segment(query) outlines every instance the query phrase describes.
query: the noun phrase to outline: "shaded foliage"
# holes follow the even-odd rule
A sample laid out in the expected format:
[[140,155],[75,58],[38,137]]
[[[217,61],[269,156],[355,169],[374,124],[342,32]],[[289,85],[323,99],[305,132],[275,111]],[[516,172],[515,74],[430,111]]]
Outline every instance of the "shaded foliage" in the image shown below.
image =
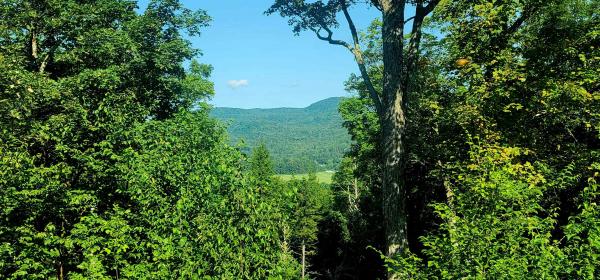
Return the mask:
[[[597,230],[600,218],[597,214],[596,170],[598,159],[598,63],[597,59],[598,21],[596,1],[573,1],[564,2],[514,1],[498,3],[491,1],[442,1],[427,26],[436,36],[425,34],[418,64],[419,74],[413,81],[414,92],[407,97],[407,170],[410,253],[386,261],[388,269],[408,274],[420,279],[488,278],[495,279],[528,278],[596,278],[598,261]],[[368,253],[356,253],[357,246],[344,246],[366,241],[382,252],[381,245],[353,225],[371,222],[380,210],[354,201],[367,201],[380,189],[377,152],[379,132],[375,111],[362,78],[352,74],[346,86],[357,94],[340,105],[345,125],[354,141],[337,173],[333,186],[341,204],[334,205],[337,213],[322,233],[347,241],[331,245],[342,253],[325,255],[323,271],[352,271],[330,277],[343,279],[373,266],[377,260],[348,264],[348,258],[363,259]],[[364,47],[370,75],[376,87],[381,84],[380,22],[375,21],[362,37],[371,41]],[[358,184],[358,196],[348,190]],[[377,229],[377,222],[369,228]]]

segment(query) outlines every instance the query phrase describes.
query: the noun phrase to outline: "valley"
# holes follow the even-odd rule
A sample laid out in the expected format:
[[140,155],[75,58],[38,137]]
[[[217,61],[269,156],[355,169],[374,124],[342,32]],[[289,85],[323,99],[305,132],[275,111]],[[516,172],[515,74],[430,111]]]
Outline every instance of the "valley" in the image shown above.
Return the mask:
[[275,172],[279,174],[297,174],[335,170],[346,149],[350,147],[350,138],[346,130],[342,125],[343,121],[338,112],[338,106],[342,98],[338,97],[331,97],[317,102],[305,108],[242,109],[217,107],[212,110],[211,115],[227,124],[231,142],[234,146],[242,141],[243,145],[242,151],[247,154],[262,141],[269,149],[274,165]]

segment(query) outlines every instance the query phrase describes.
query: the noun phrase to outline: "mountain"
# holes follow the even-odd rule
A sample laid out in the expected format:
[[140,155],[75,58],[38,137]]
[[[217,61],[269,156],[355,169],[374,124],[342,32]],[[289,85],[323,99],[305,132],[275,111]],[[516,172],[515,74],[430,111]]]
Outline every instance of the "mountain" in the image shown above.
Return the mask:
[[305,173],[309,171],[319,171],[332,170],[336,168],[344,152],[350,146],[350,138],[342,124],[342,120],[337,109],[342,97],[332,97],[315,103],[305,108],[246,109],[217,107],[212,110],[211,115],[216,118],[228,124],[228,130],[233,144],[237,143],[242,139],[246,145],[246,153],[262,141],[266,144],[270,151],[274,164],[276,172],[283,174]]

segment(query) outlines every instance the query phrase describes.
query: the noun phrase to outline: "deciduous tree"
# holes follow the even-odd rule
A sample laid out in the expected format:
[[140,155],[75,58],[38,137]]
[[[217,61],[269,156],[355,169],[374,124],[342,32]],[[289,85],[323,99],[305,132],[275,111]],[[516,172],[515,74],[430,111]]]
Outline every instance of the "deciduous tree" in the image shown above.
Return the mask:
[[[406,129],[406,96],[411,94],[411,83],[415,76],[424,18],[434,10],[440,0],[418,1],[373,0],[369,2],[381,12],[383,22],[382,27],[383,71],[382,90],[378,91],[369,74],[365,61],[358,32],[349,11],[350,6],[355,5],[358,1],[347,0],[313,1],[276,1],[266,13],[278,13],[282,16],[290,18],[289,22],[296,33],[306,30],[313,31],[319,39],[348,49],[353,55],[379,118],[382,132],[381,146],[383,173],[383,198],[384,220],[386,231],[386,255],[391,256],[402,252],[407,249],[408,241],[407,236],[406,185],[403,177],[406,158],[404,138]],[[333,29],[339,25],[337,13],[342,13],[351,33],[352,41],[348,42],[334,38]],[[408,5],[415,5],[414,17],[404,18]],[[406,31],[405,25],[412,21],[412,27]],[[405,33],[410,34],[410,39],[405,43]]]

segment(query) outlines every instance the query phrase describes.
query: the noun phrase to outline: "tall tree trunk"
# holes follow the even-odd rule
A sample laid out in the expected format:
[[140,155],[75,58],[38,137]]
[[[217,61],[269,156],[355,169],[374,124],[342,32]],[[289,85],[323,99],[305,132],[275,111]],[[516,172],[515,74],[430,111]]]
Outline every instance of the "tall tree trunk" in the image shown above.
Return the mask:
[[[384,79],[383,91],[384,111],[381,117],[382,137],[383,181],[383,211],[385,223],[386,247],[386,256],[391,257],[406,250],[408,244],[407,233],[406,188],[404,181],[404,164],[406,157],[404,143],[405,122],[404,97],[405,92],[403,74],[405,74],[403,49],[404,19],[405,2],[389,0],[384,2],[382,6],[383,14],[383,45]],[[398,279],[393,275],[389,275],[388,279]]]
[[35,31],[32,26],[30,33],[30,46],[31,56],[34,61],[37,60],[38,56],[38,48],[37,35],[36,31]]
[[305,273],[306,269],[305,258],[306,253],[305,249],[305,245],[303,241],[302,246],[302,258],[301,262],[302,266],[302,277],[301,279],[305,280]]
[[[407,187],[405,183],[405,163],[407,159],[404,140],[406,127],[405,113],[406,101],[405,95],[409,94],[411,85],[416,69],[423,20],[436,7],[440,0],[418,1],[394,0],[370,0],[382,12],[383,20],[382,32],[384,73],[383,80],[383,90],[380,95],[374,87],[366,67],[360,47],[360,40],[359,35],[349,13],[347,0],[340,0],[341,8],[348,23],[353,39],[353,44],[332,38],[332,31],[323,23],[319,29],[313,28],[318,38],[331,44],[344,46],[353,53],[366,86],[380,120],[382,132],[381,155],[383,171],[383,197],[382,202],[386,242],[385,253],[388,258],[404,252],[408,249],[407,225],[408,215],[406,207],[407,199]],[[408,19],[413,21],[407,55],[404,54],[404,27],[406,23],[404,14],[407,1],[416,5],[415,16]],[[407,278],[400,274],[389,274],[387,279],[396,279]],[[322,29],[328,34],[319,34]]]
[[402,97],[396,99],[393,106],[387,110],[382,126],[383,156],[383,211],[385,222],[386,248],[386,256],[391,257],[404,251],[408,244],[407,232],[406,191],[404,176],[404,165],[406,154],[403,140],[403,136],[405,128],[405,122],[404,111],[402,103]]
[[64,278],[64,270],[62,261],[59,261],[58,264],[57,275],[57,279],[59,280],[63,280]]

